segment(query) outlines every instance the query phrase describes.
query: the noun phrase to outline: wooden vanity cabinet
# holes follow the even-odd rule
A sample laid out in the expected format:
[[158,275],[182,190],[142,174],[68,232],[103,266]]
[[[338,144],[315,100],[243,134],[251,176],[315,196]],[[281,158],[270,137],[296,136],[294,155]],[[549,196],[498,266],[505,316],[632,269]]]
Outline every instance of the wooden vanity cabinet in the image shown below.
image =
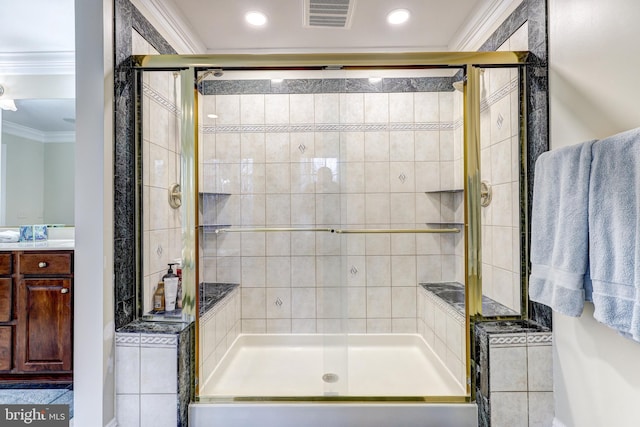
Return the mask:
[[13,300],[13,282],[12,277],[13,257],[11,253],[0,253],[0,372],[12,370],[13,342],[15,323],[13,316],[14,311]]
[[[15,251],[10,253],[0,252],[0,380],[27,381],[70,381],[72,372],[72,319],[73,251]],[[5,265],[2,257],[8,257],[10,261],[6,270],[1,269]]]

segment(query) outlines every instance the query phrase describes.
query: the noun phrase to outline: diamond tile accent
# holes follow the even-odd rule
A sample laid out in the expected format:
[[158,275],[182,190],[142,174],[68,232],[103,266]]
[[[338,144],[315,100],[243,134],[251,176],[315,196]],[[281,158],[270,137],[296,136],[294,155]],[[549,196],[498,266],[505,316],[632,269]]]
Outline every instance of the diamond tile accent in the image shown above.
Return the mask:
[[163,249],[161,245],[158,245],[156,252],[158,256],[161,256],[163,252]]
[[499,112],[498,117],[496,122],[498,129],[502,129],[501,128],[504,122],[504,118],[503,117]]
[[407,178],[405,174],[403,173],[401,173],[398,177],[399,181],[404,184]]
[[351,275],[353,276],[357,275],[358,271],[359,270],[355,267],[357,266],[352,266],[350,270]]
[[298,147],[298,150],[302,153],[304,153],[306,149],[306,146],[304,144],[300,144]]
[[278,297],[274,303],[276,306],[281,307],[283,305],[283,301]]

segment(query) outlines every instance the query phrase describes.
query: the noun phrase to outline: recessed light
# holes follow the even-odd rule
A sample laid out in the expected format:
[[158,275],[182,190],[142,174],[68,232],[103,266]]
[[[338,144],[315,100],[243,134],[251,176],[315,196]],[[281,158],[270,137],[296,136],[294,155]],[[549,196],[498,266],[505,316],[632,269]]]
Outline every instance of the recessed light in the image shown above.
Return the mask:
[[410,14],[409,10],[405,9],[397,9],[390,12],[387,16],[387,21],[389,24],[396,25],[402,24],[409,20]]
[[267,23],[267,18],[265,14],[261,12],[255,11],[250,11],[245,14],[245,19],[250,25],[255,26],[263,26]]

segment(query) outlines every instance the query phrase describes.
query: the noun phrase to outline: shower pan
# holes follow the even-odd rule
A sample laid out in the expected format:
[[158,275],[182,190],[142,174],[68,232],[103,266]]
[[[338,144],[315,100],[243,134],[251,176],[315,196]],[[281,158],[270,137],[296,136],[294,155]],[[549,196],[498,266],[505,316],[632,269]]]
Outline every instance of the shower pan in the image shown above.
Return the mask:
[[[519,271],[521,219],[512,207],[525,185],[516,171],[524,144],[522,128],[525,54],[517,52],[464,53],[300,55],[149,56],[134,57],[139,75],[171,71],[180,73],[181,243],[183,286],[182,320],[196,322],[196,401],[190,406],[191,421],[196,426],[223,420],[229,425],[246,425],[259,419],[262,425],[295,425],[315,413],[320,426],[334,419],[379,426],[405,419],[431,419],[432,425],[474,425],[471,324],[489,318],[522,318],[525,305],[521,302],[525,281]],[[512,252],[509,281],[491,282],[483,293],[481,270],[493,261],[483,261],[485,231],[495,242],[509,243]],[[503,225],[497,211],[510,202],[509,228]],[[491,108],[501,102],[510,105],[508,114]],[[491,189],[492,205],[481,206],[487,195]],[[487,163],[492,173],[481,172]]]

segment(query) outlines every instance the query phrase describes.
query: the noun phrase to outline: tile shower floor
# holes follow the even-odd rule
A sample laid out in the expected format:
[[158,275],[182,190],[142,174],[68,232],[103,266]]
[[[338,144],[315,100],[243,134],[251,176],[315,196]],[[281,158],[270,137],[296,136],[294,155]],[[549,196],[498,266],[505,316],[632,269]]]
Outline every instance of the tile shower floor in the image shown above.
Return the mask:
[[73,426],[73,391],[70,386],[66,388],[46,389],[30,389],[24,388],[0,389],[0,404],[65,404],[69,405],[69,414],[71,419],[70,426]]

